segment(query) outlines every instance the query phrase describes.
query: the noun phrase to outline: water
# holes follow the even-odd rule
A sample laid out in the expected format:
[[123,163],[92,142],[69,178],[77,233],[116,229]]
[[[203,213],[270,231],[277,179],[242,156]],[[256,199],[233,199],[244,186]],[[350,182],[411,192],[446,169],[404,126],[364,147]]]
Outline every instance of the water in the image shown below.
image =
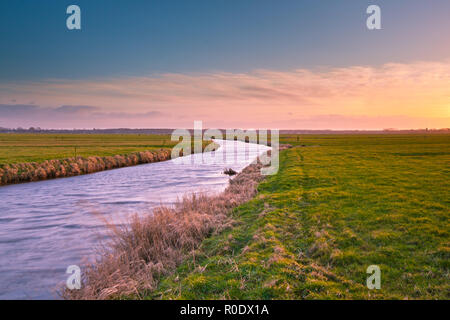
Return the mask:
[[[80,265],[84,259],[91,259],[100,240],[104,240],[105,228],[102,216],[115,223],[123,223],[131,213],[149,214],[149,209],[161,204],[170,205],[178,198],[194,192],[205,192],[210,194],[223,191],[227,185],[229,177],[222,173],[225,167],[240,171],[249,164],[260,154],[269,149],[265,146],[234,141],[215,140],[221,146],[218,151],[208,154],[196,154],[168,161],[123,168],[81,176],[6,186],[0,187],[0,299],[56,299],[55,288],[65,282],[68,276],[65,272],[69,265]],[[202,157],[206,157],[204,164],[197,164]],[[224,154],[226,159],[223,163]]]

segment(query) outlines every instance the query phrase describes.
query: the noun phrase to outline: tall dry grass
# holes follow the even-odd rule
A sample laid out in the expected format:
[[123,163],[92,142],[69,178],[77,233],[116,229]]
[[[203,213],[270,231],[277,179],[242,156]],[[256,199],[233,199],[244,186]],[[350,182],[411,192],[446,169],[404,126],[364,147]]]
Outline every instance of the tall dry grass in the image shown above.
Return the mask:
[[194,195],[184,198],[176,203],[174,207],[161,207],[153,210],[152,214],[143,216],[134,216],[129,224],[123,227],[109,226],[112,233],[111,241],[101,249],[98,259],[83,268],[82,285],[81,290],[70,290],[64,287],[60,292],[61,296],[66,299],[118,299],[124,297],[130,297],[141,298],[141,294],[149,292],[155,289],[161,276],[169,274],[188,256],[196,249],[203,239],[232,225],[231,210],[237,206],[253,198],[257,192],[257,185],[263,178],[260,172],[261,164],[255,163],[246,168],[232,179],[224,192],[216,196]]
[[47,160],[41,163],[33,162],[28,163],[10,164],[0,167],[0,185],[3,185],[34,181],[87,174],[105,170],[140,164],[169,160],[171,156],[171,151],[167,149],[162,149],[154,151],[147,151],[132,153],[125,155],[106,156],[104,157],[91,156],[86,158],[80,157],[63,159]]

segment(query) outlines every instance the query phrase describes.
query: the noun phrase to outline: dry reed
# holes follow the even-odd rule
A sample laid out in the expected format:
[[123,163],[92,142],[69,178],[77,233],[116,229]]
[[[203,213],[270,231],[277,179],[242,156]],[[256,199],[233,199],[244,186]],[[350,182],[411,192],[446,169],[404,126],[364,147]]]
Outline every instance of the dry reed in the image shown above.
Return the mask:
[[122,167],[155,162],[169,160],[171,156],[171,151],[167,149],[161,149],[154,151],[146,151],[133,153],[125,155],[106,156],[104,157],[91,156],[87,158],[81,157],[63,159],[47,160],[41,163],[35,162],[3,165],[0,169],[0,185],[4,185],[42,180],[63,177],[67,177],[85,174]]

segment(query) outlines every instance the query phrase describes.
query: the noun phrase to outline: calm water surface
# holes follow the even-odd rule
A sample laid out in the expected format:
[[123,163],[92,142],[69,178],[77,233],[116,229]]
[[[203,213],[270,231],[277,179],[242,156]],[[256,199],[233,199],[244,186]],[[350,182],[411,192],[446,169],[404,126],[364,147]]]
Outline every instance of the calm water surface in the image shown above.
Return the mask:
[[[225,190],[229,178],[222,173],[225,167],[239,171],[249,164],[259,155],[270,148],[264,146],[234,141],[215,140],[221,146],[218,151],[208,154],[197,154],[169,161],[123,168],[81,176],[0,187],[0,299],[50,299],[57,298],[53,288],[65,282],[68,276],[65,272],[68,265],[80,265],[83,260],[92,258],[99,240],[104,239],[105,229],[103,217],[115,223],[123,223],[131,213],[147,214],[152,207],[162,204],[170,205],[178,198],[190,193],[199,192],[215,193]],[[202,156],[205,163],[198,164]]]

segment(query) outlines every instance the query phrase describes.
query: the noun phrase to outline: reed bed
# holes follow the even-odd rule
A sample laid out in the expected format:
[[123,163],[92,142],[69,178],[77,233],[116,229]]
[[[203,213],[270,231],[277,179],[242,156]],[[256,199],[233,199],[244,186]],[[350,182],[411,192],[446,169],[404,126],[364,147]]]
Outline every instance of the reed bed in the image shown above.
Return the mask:
[[172,152],[168,149],[159,149],[161,150],[137,152],[124,155],[106,156],[101,157],[97,156],[91,156],[86,158],[82,157],[77,157],[62,159],[47,160],[43,162],[34,162],[4,165],[0,167],[0,185],[4,185],[65,177],[75,176],[79,175],[92,173],[105,170],[155,162],[169,160]]

